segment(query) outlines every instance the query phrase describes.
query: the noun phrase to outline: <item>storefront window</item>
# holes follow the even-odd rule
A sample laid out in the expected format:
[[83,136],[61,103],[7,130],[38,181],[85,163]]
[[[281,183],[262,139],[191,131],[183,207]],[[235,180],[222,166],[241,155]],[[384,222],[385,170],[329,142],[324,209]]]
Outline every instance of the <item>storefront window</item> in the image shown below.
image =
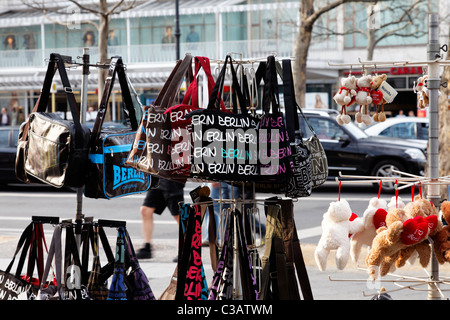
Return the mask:
[[1,46],[1,50],[9,51],[16,50],[26,50],[41,49],[41,43],[40,26],[27,26],[25,27],[2,28],[0,31]]

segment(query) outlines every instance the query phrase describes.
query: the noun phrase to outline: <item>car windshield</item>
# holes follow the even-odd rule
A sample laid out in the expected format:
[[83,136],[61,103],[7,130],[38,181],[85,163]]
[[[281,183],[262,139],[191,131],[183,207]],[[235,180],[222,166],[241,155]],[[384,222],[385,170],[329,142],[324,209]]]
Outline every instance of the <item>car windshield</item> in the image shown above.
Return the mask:
[[[336,123],[333,119],[329,118],[319,117],[308,117],[307,115],[308,121],[314,130],[316,134],[319,139],[333,140],[337,140],[343,136],[347,134],[340,125]],[[367,134],[353,123],[352,122],[344,125],[347,130],[357,139],[365,138],[368,137]],[[300,128],[302,129],[303,137],[306,139],[313,135],[302,116],[300,119]]]

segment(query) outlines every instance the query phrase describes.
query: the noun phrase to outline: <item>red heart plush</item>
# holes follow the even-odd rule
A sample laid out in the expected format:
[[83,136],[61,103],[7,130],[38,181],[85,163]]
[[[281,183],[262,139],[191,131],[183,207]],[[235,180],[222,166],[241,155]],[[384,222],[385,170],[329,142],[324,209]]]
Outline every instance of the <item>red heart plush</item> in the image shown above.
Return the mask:
[[370,95],[372,99],[374,104],[377,105],[381,104],[383,100],[383,95],[381,91],[379,90],[371,90]]
[[405,221],[403,225],[403,231],[401,235],[401,242],[406,245],[412,245],[417,243],[424,239],[427,235],[429,231],[429,227],[427,221],[423,217],[419,216],[418,217],[412,218]]
[[[355,220],[358,216],[354,213],[352,213],[351,218],[350,216],[349,221],[351,221]],[[349,234],[349,239],[352,235],[353,234]]]
[[375,229],[377,229],[384,226],[385,228],[386,224],[386,218],[387,212],[385,209],[379,208],[375,213],[373,217],[373,222]]
[[430,215],[424,219],[427,224],[428,224],[429,232],[432,233],[436,228],[438,223],[438,219],[436,215]]

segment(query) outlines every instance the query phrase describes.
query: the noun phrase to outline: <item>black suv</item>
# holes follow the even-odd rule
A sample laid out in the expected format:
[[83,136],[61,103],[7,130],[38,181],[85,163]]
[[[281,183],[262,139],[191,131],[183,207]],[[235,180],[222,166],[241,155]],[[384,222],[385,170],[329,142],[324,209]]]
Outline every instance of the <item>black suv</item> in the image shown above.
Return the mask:
[[[353,122],[341,126],[336,122],[337,110],[315,110],[301,109],[323,145],[327,156],[329,171],[329,180],[339,176],[339,171],[343,175],[374,176],[381,179],[387,176],[393,176],[391,168],[407,173],[424,176],[426,162],[426,151],[423,146],[400,139],[396,139],[391,137],[369,136]],[[313,135],[300,114],[299,119],[301,129],[305,139]],[[392,191],[395,187],[391,181],[382,184],[383,191]]]

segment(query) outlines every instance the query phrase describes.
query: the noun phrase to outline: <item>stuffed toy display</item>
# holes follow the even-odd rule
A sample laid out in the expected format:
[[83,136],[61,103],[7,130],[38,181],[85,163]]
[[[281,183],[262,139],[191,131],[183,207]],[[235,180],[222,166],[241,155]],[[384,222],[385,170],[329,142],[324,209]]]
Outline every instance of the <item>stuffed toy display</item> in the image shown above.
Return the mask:
[[350,253],[350,239],[349,235],[355,234],[363,230],[363,222],[361,218],[355,216],[348,203],[345,199],[340,199],[339,201],[331,202],[327,211],[324,213],[322,223],[322,234],[315,251],[315,259],[318,266],[321,271],[325,271],[328,257],[331,250],[336,250],[336,255],[335,257],[336,265],[339,270],[343,270],[347,264]]
[[400,255],[400,251],[412,246],[427,239],[430,234],[434,232],[438,224],[438,219],[436,215],[429,215],[424,218],[421,214],[417,214],[414,218],[410,218],[406,212],[407,206],[403,209],[397,208],[389,209],[386,218],[386,227],[381,227],[377,230],[377,234],[372,243],[372,246],[366,260],[369,276],[372,281],[375,281],[379,275],[385,275],[389,272]]
[[342,125],[350,122],[351,119],[347,112],[346,108],[354,102],[357,91],[356,92],[357,86],[357,79],[353,76],[349,76],[341,79],[341,86],[339,92],[335,94],[333,98],[338,105],[341,106],[341,110],[339,114],[336,119],[340,125]]
[[375,197],[369,200],[369,204],[366,210],[364,211],[362,219],[363,221],[363,229],[359,232],[354,235],[351,240],[351,250],[350,254],[353,262],[358,263],[360,253],[363,246],[371,247],[372,242],[376,235],[376,230],[380,227],[385,226],[385,220],[387,213],[387,204],[385,200]]
[[370,84],[370,95],[372,99],[372,102],[375,104],[376,108],[376,113],[372,116],[373,121],[378,122],[382,122],[386,120],[386,116],[384,112],[384,105],[386,101],[383,97],[383,93],[379,90],[378,89],[381,85],[383,82],[387,80],[387,76],[386,74],[382,74],[380,75],[376,75],[372,77]]
[[[355,122],[358,123],[368,125],[373,121],[378,122],[382,122],[386,120],[386,115],[384,111],[384,105],[392,101],[396,94],[395,90],[387,83],[387,74],[363,75],[356,79],[353,75],[345,78],[341,78],[341,86],[339,92],[336,93],[334,97],[335,102],[341,107],[340,114],[335,118],[340,126],[351,122],[351,117],[347,113],[347,108],[353,104],[359,105],[359,109],[355,114]],[[428,95],[426,86],[421,82],[422,86],[415,86],[415,91],[423,93],[424,97],[428,102]],[[370,115],[370,105],[373,103],[376,107],[376,111],[372,118]],[[384,91],[388,92],[386,96]]]

